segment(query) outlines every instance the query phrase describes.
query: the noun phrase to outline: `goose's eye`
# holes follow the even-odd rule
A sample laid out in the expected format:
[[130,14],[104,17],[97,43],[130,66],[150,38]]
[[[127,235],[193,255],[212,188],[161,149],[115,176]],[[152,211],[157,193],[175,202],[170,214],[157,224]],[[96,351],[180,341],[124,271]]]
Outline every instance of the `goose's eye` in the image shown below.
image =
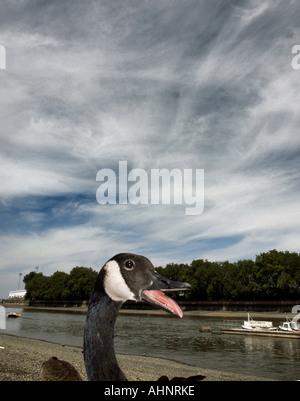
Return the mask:
[[134,261],[130,260],[126,260],[128,261],[125,261],[125,268],[128,270],[133,270],[135,266],[135,265]]

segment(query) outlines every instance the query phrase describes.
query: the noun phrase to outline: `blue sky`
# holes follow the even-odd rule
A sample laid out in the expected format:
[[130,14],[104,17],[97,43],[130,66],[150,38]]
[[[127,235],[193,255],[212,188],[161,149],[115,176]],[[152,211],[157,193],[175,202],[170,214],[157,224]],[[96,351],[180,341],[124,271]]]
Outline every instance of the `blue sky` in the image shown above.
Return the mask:
[[[299,197],[300,127],[300,70],[292,69],[292,47],[300,43],[300,5],[295,1],[152,0],[74,1],[25,1],[6,1],[1,5],[0,26],[0,45],[6,48],[6,69],[0,72],[0,298],[18,286],[19,273],[27,274],[37,266],[47,276],[58,270],[68,271],[77,264],[99,269],[113,254],[126,251],[144,254],[157,266],[171,262],[189,262],[196,258],[232,261],[247,258],[271,249],[299,251],[300,217]],[[205,169],[205,205],[203,214],[186,217],[183,207],[171,205],[99,205],[96,200],[96,173],[101,168],[117,169],[119,160],[125,160],[131,168],[141,168],[148,172],[154,168]]]

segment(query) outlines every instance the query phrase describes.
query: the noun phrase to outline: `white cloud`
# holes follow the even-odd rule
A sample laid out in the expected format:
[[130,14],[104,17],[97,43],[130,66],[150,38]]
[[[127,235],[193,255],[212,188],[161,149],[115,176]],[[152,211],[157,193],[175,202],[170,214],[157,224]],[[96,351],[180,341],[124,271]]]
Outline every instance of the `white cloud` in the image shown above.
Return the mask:
[[105,231],[101,228],[91,227],[83,225],[80,226],[50,230],[39,234],[34,232],[20,235],[14,234],[1,237],[1,251],[2,257],[0,269],[6,271],[18,267],[22,271],[31,271],[36,265],[40,266],[45,274],[52,274],[55,270],[66,269],[70,269],[77,265],[93,266],[96,269],[102,267],[105,261],[115,254],[115,249],[119,247],[114,239],[106,235]]
[[[298,41],[300,9],[296,2],[251,1],[246,4],[197,2],[126,2],[116,9],[112,3],[95,2],[91,8],[76,0],[62,11],[58,1],[37,6],[26,2],[6,5],[3,10],[0,38],[7,51],[7,69],[0,71],[1,134],[0,139],[0,189],[3,227],[0,232],[2,241],[1,284],[0,295],[8,289],[8,275],[41,264],[49,274],[60,267],[67,269],[77,264],[98,265],[119,251],[145,252],[157,265],[178,260],[187,262],[196,257],[221,260],[249,257],[272,248],[296,250],[299,233],[299,72],[291,68],[291,49]],[[102,207],[96,203],[96,173],[101,168],[116,168],[119,160],[127,160],[130,168],[205,168],[205,208],[203,214],[193,217],[184,215],[184,206],[116,206]],[[50,196],[55,197],[56,207],[47,201]]]

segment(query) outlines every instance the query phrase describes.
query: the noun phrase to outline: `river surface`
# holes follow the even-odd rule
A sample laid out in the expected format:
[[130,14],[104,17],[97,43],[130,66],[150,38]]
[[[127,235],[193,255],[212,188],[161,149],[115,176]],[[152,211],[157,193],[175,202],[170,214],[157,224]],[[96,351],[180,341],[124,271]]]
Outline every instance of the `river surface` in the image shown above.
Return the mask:
[[[280,338],[219,334],[218,330],[226,323],[223,319],[186,316],[182,319],[170,316],[119,314],[117,320],[115,328],[115,347],[116,353],[143,355],[171,359],[204,368],[245,374],[281,380],[300,380],[300,340]],[[57,343],[83,347],[83,333],[86,315],[70,313],[59,313],[51,311],[38,311],[19,308],[15,308],[14,312],[20,312],[23,317],[16,319],[6,319],[6,330],[0,330],[4,333],[45,340]],[[199,326],[210,326],[213,331],[212,333],[199,333]],[[243,321],[236,321],[237,328]],[[274,326],[279,324],[278,320],[273,322]]]

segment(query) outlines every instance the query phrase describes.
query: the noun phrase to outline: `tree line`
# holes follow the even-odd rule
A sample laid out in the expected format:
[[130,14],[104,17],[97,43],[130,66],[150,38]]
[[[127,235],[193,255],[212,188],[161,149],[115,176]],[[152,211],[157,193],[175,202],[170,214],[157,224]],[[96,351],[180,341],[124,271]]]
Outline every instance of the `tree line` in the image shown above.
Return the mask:
[[[274,249],[256,256],[255,260],[248,259],[235,262],[212,262],[201,259],[194,260],[189,264],[170,263],[164,267],[160,266],[156,268],[159,273],[173,280],[185,282],[189,282],[193,288],[192,292],[184,294],[184,298],[191,301],[212,300],[293,300],[300,299],[300,254],[295,252],[281,251]],[[55,272],[51,277],[45,276],[41,273],[32,272],[24,277],[25,286],[27,299],[46,300],[88,300],[90,296],[98,272],[90,268],[80,267],[74,267],[69,274],[59,271]],[[175,298],[179,295],[174,293]]]
[[65,300],[72,301],[88,300],[92,291],[96,277],[98,272],[90,268],[77,266],[72,269],[69,274],[61,271],[56,271],[52,276],[46,276],[42,273],[30,272],[29,274],[25,275],[23,280],[25,284],[26,294],[24,299],[34,300],[57,301],[61,301]]

